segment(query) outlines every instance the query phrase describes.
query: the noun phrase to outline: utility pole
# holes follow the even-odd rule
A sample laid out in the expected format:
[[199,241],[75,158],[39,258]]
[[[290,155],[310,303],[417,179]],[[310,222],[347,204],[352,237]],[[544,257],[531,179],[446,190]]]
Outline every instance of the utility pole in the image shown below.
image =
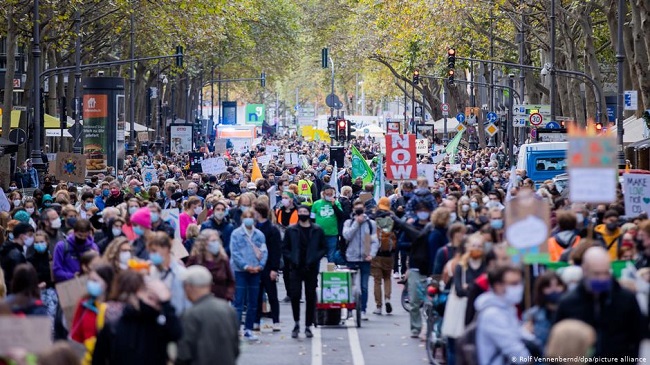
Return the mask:
[[33,64],[33,102],[34,104],[32,121],[34,126],[33,145],[31,156],[33,166],[37,169],[39,176],[41,176],[45,170],[45,166],[42,159],[41,135],[42,131],[41,108],[41,101],[40,94],[41,90],[40,75],[40,58],[41,54],[40,45],[40,25],[39,0],[34,0],[33,38],[33,46],[32,50]]
[[412,104],[411,113],[411,133],[415,133],[416,128],[415,125],[415,84],[413,81],[412,86],[412,96],[411,100]]
[[617,131],[618,165],[619,169],[625,169],[626,165],[625,156],[623,148],[624,136],[624,111],[624,85],[623,80],[625,55],[624,50],[623,25],[627,9],[625,0],[618,0],[618,14],[617,37],[617,52],[616,52],[617,68]]
[[135,10],[133,6],[134,2],[131,2],[132,7],[130,17],[130,57],[132,61],[130,63],[130,71],[129,75],[130,79],[129,102],[129,115],[130,129],[129,142],[127,146],[127,154],[134,154],[135,150],[135,141],[136,137],[135,126],[135,78],[134,61],[135,57],[134,46],[134,16]]
[[[491,1],[490,16],[490,40],[489,38],[490,47],[489,51],[490,55],[490,61],[494,60],[494,17],[493,13],[494,3],[495,2]],[[494,85],[494,65],[490,63],[490,79],[489,84],[490,82],[489,96],[490,100],[488,106],[489,104],[490,111],[494,111],[494,104],[495,106],[494,97],[495,97],[493,83]]]
[[335,79],[335,71],[333,59],[331,57],[329,58],[331,65],[331,88],[332,102],[332,106],[330,109],[332,119],[334,116],[334,107],[333,107],[335,99],[334,97],[335,93],[334,83]]
[[550,62],[551,66],[550,73],[550,88],[549,92],[550,100],[550,117],[551,121],[555,121],[556,117],[556,85],[555,62],[555,47],[556,37],[555,10],[555,6],[556,0],[551,0],[550,26],[551,27],[550,32]]
[[357,115],[360,113],[358,111],[359,107],[359,101],[358,97],[359,91],[359,86],[358,73],[356,73],[355,76],[355,91],[354,104],[355,102],[354,109],[354,114]]
[[[443,113],[443,120],[444,124],[443,129],[443,144],[447,143],[448,141],[448,134],[447,117],[447,113]],[[442,101],[445,105],[447,101],[447,97],[448,85],[447,86],[448,81],[443,79],[443,99]]]
[[[514,166],[514,137],[514,128],[512,124],[513,116],[514,93],[511,91],[508,98],[508,116],[506,125],[508,137],[508,152],[510,167]],[[508,78],[508,86],[510,90],[514,90],[514,75],[510,74]]]
[[[74,100],[74,118],[75,128],[79,128],[81,112],[81,80],[82,76],[81,67],[81,25],[80,10],[75,10],[75,31],[77,35],[75,42],[75,77]],[[77,154],[81,154],[83,149],[83,131],[80,137],[81,143],[74,143],[73,148],[73,153]],[[67,121],[63,122],[67,125]]]
[[[215,127],[214,116],[214,83],[212,82],[211,81],[210,86],[211,101],[210,104],[211,108],[210,113],[210,120],[212,123],[213,128]],[[214,80],[214,64],[211,68],[211,74],[210,81]],[[213,131],[209,131],[210,135]]]
[[[519,64],[524,65],[526,47],[525,49],[525,30],[526,18],[524,10],[524,6],[525,4],[524,0],[520,0],[521,8],[521,20],[519,36]],[[525,94],[525,72],[524,68],[520,68],[519,77],[519,88],[521,97],[523,98]],[[520,134],[519,138],[520,144],[525,140],[526,128],[520,128]],[[520,101],[523,103],[523,100]]]
[[222,75],[220,71],[218,74],[218,120],[217,124],[220,125],[222,122],[222,114],[221,103],[222,83],[221,84]]

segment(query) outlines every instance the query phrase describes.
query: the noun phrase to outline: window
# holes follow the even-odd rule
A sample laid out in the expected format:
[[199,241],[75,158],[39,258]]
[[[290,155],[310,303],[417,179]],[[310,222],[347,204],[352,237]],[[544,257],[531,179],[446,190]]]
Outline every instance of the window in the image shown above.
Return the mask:
[[542,157],[536,159],[535,168],[536,171],[564,171],[566,167],[566,157],[555,158],[557,157],[550,158],[552,157]]

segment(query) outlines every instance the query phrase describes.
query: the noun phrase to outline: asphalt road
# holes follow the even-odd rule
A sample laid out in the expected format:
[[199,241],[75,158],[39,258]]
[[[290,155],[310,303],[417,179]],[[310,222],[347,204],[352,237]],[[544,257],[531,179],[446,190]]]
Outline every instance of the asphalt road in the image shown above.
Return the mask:
[[[362,365],[369,364],[428,364],[424,343],[419,339],[410,338],[408,313],[401,307],[399,298],[403,288],[393,278],[393,287],[391,303],[393,307],[393,314],[375,315],[371,313],[375,308],[373,290],[373,281],[371,276],[369,286],[368,313],[369,321],[362,321],[361,328],[356,328],[354,321],[350,319],[346,326],[337,326],[319,327],[313,330],[314,338],[308,339],[304,338],[303,327],[298,339],[291,339],[291,331],[293,327],[293,321],[290,303],[280,303],[280,319],[283,330],[274,333],[269,329],[264,329],[263,323],[259,343],[241,343],[242,353],[238,361],[239,365],[319,365],[342,364]],[[284,298],[286,293],[282,280],[278,284],[280,298]],[[304,322],[304,303],[301,310],[301,328]],[[270,319],[265,319],[266,323],[273,323]]]

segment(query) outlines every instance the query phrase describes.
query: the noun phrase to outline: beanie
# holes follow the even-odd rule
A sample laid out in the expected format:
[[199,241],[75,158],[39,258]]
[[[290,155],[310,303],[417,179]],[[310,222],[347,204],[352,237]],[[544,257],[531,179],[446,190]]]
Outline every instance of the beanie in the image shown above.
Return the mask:
[[147,229],[151,229],[152,228],[151,223],[151,214],[149,208],[145,207],[138,209],[132,216],[131,214],[130,220],[132,224],[136,224],[143,227]]
[[20,210],[14,214],[14,219],[19,221],[22,223],[28,223],[30,218],[30,215],[24,210]]

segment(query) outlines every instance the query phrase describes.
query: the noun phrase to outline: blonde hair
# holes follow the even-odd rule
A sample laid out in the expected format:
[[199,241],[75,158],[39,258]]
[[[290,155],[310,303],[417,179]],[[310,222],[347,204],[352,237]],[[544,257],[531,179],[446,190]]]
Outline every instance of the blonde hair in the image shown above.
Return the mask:
[[[567,319],[559,322],[554,325],[551,330],[545,352],[546,356],[557,358],[561,357],[566,358],[573,358],[577,356],[586,356],[588,349],[596,342],[596,334],[593,328],[587,324],[579,320]],[[571,364],[575,364],[573,361]]]
[[208,252],[207,247],[211,236],[216,235],[218,240],[222,247],[219,253],[219,256],[227,258],[225,251],[223,249],[223,243],[220,236],[219,232],[217,230],[209,229],[205,229],[199,233],[199,234],[195,239],[194,246],[193,244],[190,256],[195,258],[198,264],[202,264],[206,259],[206,255]]
[[479,231],[468,236],[463,244],[465,249],[465,253],[460,257],[459,264],[463,269],[467,269],[470,257],[470,251],[468,248],[474,243],[480,242],[480,243],[484,250],[484,237]]
[[4,272],[2,268],[0,268],[0,299],[4,299],[5,298],[7,293],[7,289],[5,283],[5,279]]
[[120,247],[125,243],[130,245],[129,241],[126,237],[118,237],[112,240],[107,247],[102,257],[106,261],[113,267],[116,272],[121,271],[119,263],[119,259]]
[[434,227],[445,227],[448,225],[450,217],[450,212],[448,208],[442,207],[440,207],[433,211],[431,215],[430,220]]
[[195,237],[199,236],[200,228],[197,224],[190,224],[187,226],[186,233],[186,238],[188,239],[193,238],[197,238]]

